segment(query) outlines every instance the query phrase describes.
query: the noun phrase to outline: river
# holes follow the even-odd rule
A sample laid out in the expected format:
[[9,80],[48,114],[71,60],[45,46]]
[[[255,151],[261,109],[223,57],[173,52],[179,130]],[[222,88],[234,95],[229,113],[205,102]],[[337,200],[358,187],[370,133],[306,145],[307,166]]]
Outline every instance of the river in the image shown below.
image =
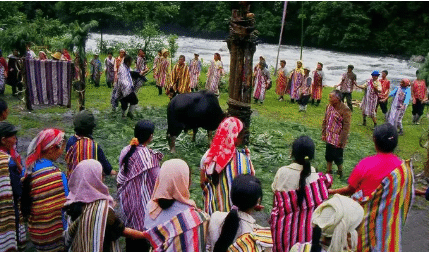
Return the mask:
[[[345,72],[349,64],[355,65],[354,72],[357,76],[357,82],[360,84],[365,82],[365,80],[371,78],[371,73],[375,70],[381,71],[388,70],[388,79],[390,79],[393,86],[397,86],[402,78],[409,78],[411,81],[415,79],[415,73],[417,69],[410,61],[391,57],[386,57],[352,54],[305,47],[303,50],[303,60],[304,66],[308,67],[312,70],[316,69],[317,62],[323,62],[326,81],[325,85],[329,86],[333,86],[339,83],[341,74]],[[180,36],[177,41],[179,47],[177,52],[176,57],[182,54],[186,56],[187,63],[192,58],[195,52],[199,53],[200,57],[205,62],[213,59],[213,54],[216,52],[220,53],[225,70],[229,72],[230,56],[226,42],[222,40],[212,40],[197,38],[186,37]],[[275,67],[278,47],[278,45],[262,43],[257,45],[256,51],[254,55],[254,65],[258,63],[260,55],[264,56],[268,65],[270,70]],[[294,46],[282,45],[280,51],[279,60],[286,60],[288,70],[292,70],[295,66],[297,61],[300,57],[300,47]],[[109,43],[114,42],[127,42],[133,39],[138,40],[134,37],[129,35],[114,35],[104,34],[103,39]],[[100,34],[91,33],[87,41],[86,48],[87,52],[93,51],[97,49],[97,42],[100,38]],[[119,52],[114,52],[115,56]]]

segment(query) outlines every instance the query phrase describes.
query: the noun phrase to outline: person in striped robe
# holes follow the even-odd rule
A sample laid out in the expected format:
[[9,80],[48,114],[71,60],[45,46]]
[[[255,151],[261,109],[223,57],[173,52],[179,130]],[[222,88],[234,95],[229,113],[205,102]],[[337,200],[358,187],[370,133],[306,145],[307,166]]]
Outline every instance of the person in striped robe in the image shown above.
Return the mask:
[[206,89],[211,91],[215,93],[217,97],[218,95],[219,97],[219,86],[221,78],[225,73],[223,68],[223,64],[221,60],[221,57],[219,53],[215,53],[214,55],[214,59],[215,60],[211,61],[211,65],[208,70],[207,75],[207,81],[205,87]]
[[272,190],[274,194],[273,208],[271,212],[271,218],[270,222],[273,241],[273,250],[277,252],[284,251],[288,251],[296,242],[303,243],[311,241],[312,237],[312,226],[311,221],[312,213],[322,202],[328,198],[328,188],[330,188],[333,182],[332,178],[329,174],[317,173],[315,168],[311,166],[310,161],[314,158],[315,150],[315,145],[311,138],[307,136],[301,136],[294,141],[292,145],[292,151],[293,163],[287,166],[281,167],[276,174],[272,186]]
[[146,207],[144,225],[154,251],[197,252],[201,252],[205,251],[206,237],[208,224],[210,219],[208,215],[197,208],[195,202],[190,199],[190,195],[189,188],[191,184],[190,169],[184,160],[177,159],[172,159],[163,163],[161,167],[159,176],[157,179],[152,197]]
[[178,94],[189,93],[191,92],[190,83],[190,73],[188,65],[185,62],[185,56],[180,54],[178,62],[173,68],[173,69],[171,73],[171,80],[168,88],[167,89],[169,97],[170,98],[172,98]]
[[4,122],[0,122],[0,151],[8,155],[9,156],[8,163],[9,172],[10,184],[12,188],[14,209],[15,216],[16,236],[19,248],[25,248],[26,238],[26,231],[22,215],[20,211],[19,204],[22,193],[21,175],[22,171],[22,160],[20,155],[16,149],[17,139],[16,135],[18,131],[16,127],[8,122],[2,121]]
[[277,73],[277,77],[276,84],[277,84],[276,89],[276,94],[279,95],[278,101],[282,101],[285,99],[283,97],[286,92],[287,86],[288,72],[285,66],[286,66],[286,62],[285,60],[281,60],[280,63],[281,68],[279,69]]
[[0,227],[0,251],[4,252],[11,251],[18,251],[16,228],[14,202],[13,192],[12,189],[8,163],[9,165],[10,156],[6,153],[0,150],[0,206],[1,204],[0,213],[0,219],[2,223]]
[[396,128],[390,124],[386,123],[375,128],[373,138],[377,154],[363,159],[355,166],[348,180],[348,185],[342,188],[329,190],[330,194],[338,194],[350,196],[364,207],[364,218],[358,229],[358,242],[357,251],[375,251],[379,252],[383,251],[396,252],[401,251],[401,241],[402,229],[412,204],[412,199],[414,191],[413,174],[409,161],[404,161],[393,154],[398,142],[398,134]]
[[171,65],[169,56],[169,52],[167,49],[163,49],[162,52],[162,58],[161,56],[158,62],[157,73],[157,79],[158,81],[157,86],[159,90],[163,88],[167,89],[171,80],[170,76],[171,72]]
[[63,205],[66,201],[66,197],[68,194],[68,186],[66,177],[52,162],[56,160],[63,154],[65,146],[64,132],[57,129],[50,128],[41,131],[32,141],[28,148],[28,155],[25,163],[25,167],[23,183],[23,194],[21,200],[21,210],[25,219],[28,219],[28,231],[32,242],[38,251],[64,251],[64,238],[63,233],[67,226],[62,211]]
[[312,98],[311,103],[313,106],[316,99],[316,104],[314,105],[318,106],[320,103],[322,97],[322,93],[325,81],[325,75],[322,69],[323,69],[323,63],[319,62],[318,61],[317,68],[312,72],[313,74],[312,91]]
[[162,55],[162,50],[159,50],[156,57],[154,58],[153,67],[152,66],[153,72],[153,76],[156,83],[156,87],[157,87],[159,91],[159,95],[162,95],[162,88],[159,84],[158,76],[159,66],[161,65],[159,65]]
[[227,251],[230,252],[272,252],[273,242],[270,229],[256,229],[250,233],[246,233],[242,235],[231,245],[229,247]]
[[262,210],[262,206],[260,205],[262,198],[262,188],[260,180],[248,174],[246,175],[238,175],[233,181],[231,193],[231,198],[234,205],[230,212],[216,212],[211,215],[211,219],[209,225],[207,250],[211,252],[225,252],[234,241],[244,233],[250,233],[257,229],[262,229],[251,215],[254,210]]
[[230,197],[231,184],[236,176],[242,174],[248,174],[255,175],[255,171],[251,161],[249,151],[246,147],[240,151],[237,147],[242,146],[242,137],[241,133],[243,128],[243,124],[238,118],[232,117],[228,117],[221,122],[212,141],[210,149],[206,152],[202,158],[200,168],[200,184],[203,191],[203,195],[205,210],[211,216],[215,211],[230,212],[232,204]]
[[202,62],[199,59],[199,55],[198,53],[194,53],[194,59],[190,60],[189,66],[190,72],[190,87],[192,91],[193,92],[197,91],[199,87],[199,78],[202,66]]
[[356,84],[356,86],[362,89],[366,89],[366,91],[361,104],[360,106],[362,110],[363,120],[362,126],[366,126],[366,117],[369,116],[373,120],[374,126],[375,128],[377,124],[376,115],[376,110],[378,102],[378,95],[382,90],[382,86],[378,79],[379,75],[379,71],[373,71],[371,75],[373,75],[371,79],[367,80],[365,84],[361,85]]
[[103,170],[105,175],[116,175],[116,171],[112,170],[112,166],[111,165],[105,156],[103,151],[96,141],[94,141],[92,137],[93,131],[96,125],[94,115],[90,111],[84,110],[76,114],[73,121],[75,133],[75,135],[71,136],[68,141],[66,145],[66,155],[65,160],[67,164],[68,168],[67,173],[67,177],[69,177],[78,163],[86,159],[95,159],[99,161],[103,166]]
[[114,251],[120,251],[118,238],[122,236],[138,239],[146,238],[144,233],[126,227],[116,215],[113,209],[114,205],[113,199],[109,194],[109,189],[102,181],[102,165],[97,161],[93,159],[88,159],[79,163],[75,169],[69,180],[69,186],[70,192],[67,197],[67,201],[64,206],[70,222],[65,234],[65,244],[68,250],[74,252],[91,252]]
[[261,104],[264,102],[266,91],[269,87],[271,82],[270,74],[266,67],[264,66],[266,65],[265,61],[260,61],[258,65],[254,68],[254,75],[253,86],[254,84],[253,96],[255,103],[260,102]]
[[297,87],[303,82],[304,74],[303,63],[301,60],[297,61],[297,65],[296,68],[291,71],[288,78],[289,82],[289,92],[291,100],[291,103],[293,103],[299,99],[299,95],[297,92]]
[[[163,157],[162,153],[154,151],[146,146],[152,141],[155,126],[152,122],[145,120],[141,120],[136,125],[134,131],[135,138],[132,139],[131,143],[122,150],[120,155],[119,162],[120,168],[117,179],[117,184],[118,190],[117,194],[119,201],[120,207],[124,220],[124,225],[133,229],[144,231],[145,207],[151,197],[160,169],[160,163]],[[145,243],[139,240],[135,240],[126,238],[126,251],[143,251],[142,248]]]

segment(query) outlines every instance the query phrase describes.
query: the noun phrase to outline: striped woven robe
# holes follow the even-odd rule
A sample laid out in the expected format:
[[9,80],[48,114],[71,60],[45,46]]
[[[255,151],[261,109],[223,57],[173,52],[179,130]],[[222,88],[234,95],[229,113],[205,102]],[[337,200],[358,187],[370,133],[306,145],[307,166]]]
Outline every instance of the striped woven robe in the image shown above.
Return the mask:
[[363,206],[365,215],[361,224],[357,229],[358,233],[358,242],[357,251],[370,251],[383,252],[381,251],[397,252],[401,251],[401,231],[406,219],[411,206],[414,192],[414,184],[413,173],[410,165],[410,161],[404,161],[403,164],[390,173],[382,182],[380,186],[369,196],[365,197],[362,191],[357,192],[350,197],[357,201]]
[[375,85],[380,92],[381,90],[381,85],[378,81],[368,80],[367,83],[367,91],[362,101],[361,106],[360,106],[362,110],[364,115],[369,116],[376,116],[376,109],[378,102],[378,94],[373,87],[375,87]]
[[[30,176],[31,177],[30,188],[30,196],[32,199],[31,213],[28,222],[28,230],[31,240],[38,251],[64,251],[64,239],[63,234],[65,225],[63,222],[62,208],[66,200],[65,187],[62,174],[59,169],[54,166],[51,161],[45,160],[38,164],[37,162]],[[37,168],[40,166],[47,166],[42,168]]]
[[113,251],[117,252],[120,251],[118,240],[112,242],[109,249],[105,249],[103,248],[109,208],[110,208],[107,200],[99,200],[86,204],[79,218],[72,222],[65,234],[66,240],[66,245],[70,246],[69,251],[76,252],[94,252]]
[[117,182],[118,190],[117,194],[119,201],[122,214],[125,218],[124,223],[125,226],[141,231],[144,231],[145,208],[152,195],[156,180],[158,176],[160,168],[160,162],[164,156],[161,153],[155,152],[144,146],[140,145],[129,159],[128,168],[128,173],[124,175],[124,166],[121,166],[123,159],[130,149],[130,146],[125,147],[121,152],[119,161],[120,165],[120,169],[117,178]]
[[190,88],[194,89],[197,88],[198,88],[200,72],[201,72],[201,62],[198,60],[192,59],[190,62],[189,66],[190,72]]
[[0,252],[13,251],[17,251],[17,240],[16,229],[15,216],[13,195],[12,188],[10,180],[9,171],[9,162],[10,156],[5,153],[0,151],[0,220],[1,224],[0,229]]
[[298,100],[299,98],[298,90],[297,87],[303,82],[304,76],[304,72],[303,68],[298,69],[296,68],[291,72],[289,77],[290,87],[289,91],[290,97],[291,99]]
[[242,235],[228,248],[228,252],[255,252],[272,251],[273,243],[272,237],[270,229],[258,229],[251,233],[246,233]]
[[224,72],[223,68],[223,64],[222,61],[211,61],[211,65],[208,70],[207,75],[207,81],[205,87],[206,89],[211,91],[215,93],[217,95],[219,95],[219,84],[222,76]]
[[195,207],[191,207],[173,217],[168,221],[155,227],[150,228],[146,231],[149,237],[149,240],[155,252],[205,252],[205,246],[207,230],[210,217],[205,213],[194,208]]
[[268,83],[270,80],[270,75],[269,71],[265,68],[261,69],[259,66],[255,68],[254,86],[253,97],[253,98],[262,101],[264,101],[265,97],[265,94],[267,89]]
[[170,73],[170,60],[163,57],[160,57],[158,64],[157,71],[157,79],[158,81],[157,86],[162,87],[168,87],[170,80],[171,82]]
[[287,79],[288,72],[286,68],[284,67],[285,68],[280,68],[277,73],[277,77],[276,84],[277,82],[276,93],[277,95],[282,96],[286,93],[287,83]]
[[188,67],[185,62],[183,65],[176,64],[173,69],[171,74],[171,78],[170,87],[176,92],[181,93],[179,94],[185,93],[189,93],[191,92],[190,83],[190,76],[189,67]]
[[314,73],[312,87],[312,99],[319,100],[322,98],[323,83],[324,77],[324,72],[321,70],[316,70],[312,72]]
[[[216,211],[225,212],[229,212],[231,208],[232,204],[230,197],[230,190],[233,180],[237,175],[242,174],[248,174],[255,175],[255,171],[249,156],[249,150],[244,150],[240,153],[236,148],[235,154],[232,159],[225,168],[219,175],[219,181],[216,186],[208,177],[204,185],[203,193],[203,197],[205,208],[205,212],[211,215]],[[201,169],[204,169],[203,162],[205,160],[207,153],[202,157]]]
[[67,173],[67,178],[69,178],[71,174],[76,167],[78,163],[84,160],[91,159],[93,159],[98,160],[97,153],[98,144],[93,140],[87,137],[81,137],[74,145],[70,147],[66,154],[65,160],[67,163],[68,168]]
[[292,246],[298,242],[300,243],[309,242],[312,240],[312,227],[311,220],[313,211],[325,200],[328,198],[328,189],[334,181],[330,176],[319,172],[319,179],[305,186],[305,190],[306,194],[304,198],[301,206],[298,206],[297,197],[297,190],[292,190],[287,192],[283,191],[275,191],[274,196],[274,200],[270,223],[273,241],[273,251],[280,252],[288,252]]

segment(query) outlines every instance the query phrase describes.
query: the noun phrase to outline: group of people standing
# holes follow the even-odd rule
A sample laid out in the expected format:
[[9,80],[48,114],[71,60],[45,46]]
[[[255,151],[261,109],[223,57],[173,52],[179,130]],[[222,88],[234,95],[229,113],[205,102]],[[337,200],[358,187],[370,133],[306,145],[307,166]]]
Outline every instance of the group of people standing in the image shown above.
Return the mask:
[[[154,58],[153,73],[160,96],[163,92],[163,87],[166,91],[166,93],[171,99],[178,94],[194,92],[198,90],[199,86],[199,79],[202,68],[202,63],[199,59],[199,54],[194,52],[194,58],[187,63],[184,55],[180,55],[177,63],[173,67],[171,70],[170,65],[170,61],[168,49],[164,49],[159,51],[157,56]],[[212,61],[207,73],[207,79],[205,88],[213,92],[219,97],[219,86],[221,78],[225,73],[223,67],[220,54],[215,52],[214,56],[214,60]]]
[[[398,132],[390,123],[375,127],[373,138],[377,155],[364,158],[353,170],[345,188],[330,189],[333,182],[332,175],[318,172],[312,165],[316,147],[313,140],[307,136],[301,136],[293,140],[291,154],[294,163],[279,168],[272,182],[273,202],[269,228],[258,225],[251,214],[264,208],[261,204],[263,196],[262,185],[256,174],[249,149],[243,145],[243,122],[236,117],[227,117],[219,125],[209,149],[202,156],[200,167],[200,183],[204,204],[200,210],[190,196],[191,172],[186,161],[179,159],[163,161],[163,154],[148,147],[154,135],[155,125],[149,120],[140,120],[135,124],[133,140],[119,153],[119,171],[116,179],[119,212],[114,210],[115,203],[102,179],[106,176],[116,174],[98,144],[91,136],[96,123],[93,114],[85,110],[76,114],[73,122],[75,134],[66,141],[64,131],[52,128],[44,129],[30,142],[24,163],[16,149],[18,129],[6,121],[0,122],[0,162],[1,218],[5,221],[0,228],[0,251],[16,250],[26,242],[25,221],[28,225],[28,234],[36,249],[42,251],[116,251],[120,249],[118,237],[125,236],[126,251],[147,251],[151,248],[155,251],[341,251],[400,251],[400,243],[395,239],[399,237],[410,207],[413,190],[413,173],[408,163],[392,154],[398,143]],[[345,142],[345,136],[332,127],[340,117],[335,112],[340,107],[348,112],[347,106],[340,102],[341,92],[335,89],[330,95],[329,115],[334,116],[323,123],[323,139],[332,144]],[[63,153],[65,148],[66,152],[67,173],[63,173],[53,164]],[[7,119],[7,105],[0,100],[1,119]],[[389,217],[385,223],[377,221]]]

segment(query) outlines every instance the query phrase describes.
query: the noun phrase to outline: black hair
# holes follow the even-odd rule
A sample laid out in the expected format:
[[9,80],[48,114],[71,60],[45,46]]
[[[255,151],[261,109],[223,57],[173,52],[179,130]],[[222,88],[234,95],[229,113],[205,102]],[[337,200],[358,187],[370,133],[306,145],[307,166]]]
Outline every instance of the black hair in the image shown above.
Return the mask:
[[132,57],[129,55],[125,55],[124,60],[124,64],[128,65],[126,64],[129,63],[130,63],[131,66],[132,61]]
[[313,229],[312,233],[312,237],[311,250],[309,251],[314,252],[321,252],[322,250],[322,248],[320,244],[320,240],[322,232],[321,228],[319,226],[315,226]]
[[184,55],[180,55],[179,58],[180,60],[180,58],[184,58],[185,61],[185,56]]
[[297,163],[303,166],[303,168],[300,174],[299,184],[299,188],[297,193],[298,201],[298,206],[302,205],[305,195],[306,179],[311,173],[311,167],[310,160],[312,160],[314,156],[315,150],[315,145],[311,138],[307,136],[301,136],[295,140],[292,145],[292,155]]
[[238,207],[238,210],[235,209],[231,210],[226,217],[223,224],[220,235],[214,246],[213,252],[226,252],[229,246],[232,244],[238,230],[240,221],[237,210],[246,211],[258,204],[258,200],[262,197],[263,194],[260,180],[253,176],[248,174],[245,175],[241,174],[234,179],[232,183],[232,187],[230,192],[231,200],[234,205]]
[[[155,127],[153,123],[151,121],[145,120],[141,120],[136,123],[134,130],[134,135],[138,140],[140,145],[146,142],[154,132]],[[123,159],[121,165],[124,165],[124,174],[128,174],[128,166],[129,160],[134,153],[137,147],[138,146],[132,145],[130,149]]]
[[378,150],[384,153],[392,153],[397,146],[398,142],[398,135],[397,131],[395,127],[388,123],[386,123],[376,127],[373,133],[373,136],[374,142]]
[[22,182],[22,195],[20,199],[21,201],[20,209],[23,216],[24,220],[27,220],[30,215],[31,211],[32,202],[32,198],[30,195],[31,187],[30,182],[31,184],[31,180],[30,176],[26,176]]
[[159,206],[164,210],[169,208],[174,204],[175,200],[176,199],[167,199],[161,198],[157,200]]
[[386,70],[381,71],[383,72],[387,75],[388,75],[388,71]]
[[342,94],[340,90],[335,90],[337,89],[333,90],[329,93],[334,93],[336,97],[340,100],[342,99]]
[[112,51],[108,51],[108,56],[109,54],[113,55],[113,52]]
[[215,53],[215,56],[216,54],[221,62],[221,57],[219,53]]
[[286,64],[286,61],[285,60],[281,60],[280,62]]
[[319,62],[317,64],[321,65],[321,67],[323,67],[323,63]]
[[8,106],[6,101],[1,98],[0,99],[0,114],[1,114],[8,109]]
[[86,203],[80,202],[76,202],[64,207],[63,206],[63,210],[70,216],[72,221],[75,221],[82,213],[83,208],[85,204]]
[[74,128],[76,135],[81,136],[88,137],[92,137],[94,126],[93,128],[89,127],[85,128]]
[[416,71],[416,75],[419,75],[420,71],[419,69],[417,70]]
[[348,65],[348,68],[354,69],[354,66],[352,65]]

